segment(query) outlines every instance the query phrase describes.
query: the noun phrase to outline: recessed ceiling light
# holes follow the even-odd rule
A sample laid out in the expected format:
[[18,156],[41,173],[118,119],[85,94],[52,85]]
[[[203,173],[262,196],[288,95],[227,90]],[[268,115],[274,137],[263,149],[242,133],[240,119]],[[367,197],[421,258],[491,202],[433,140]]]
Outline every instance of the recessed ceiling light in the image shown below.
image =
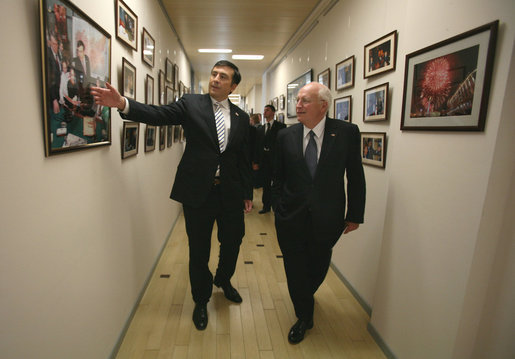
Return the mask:
[[232,55],[232,59],[239,60],[261,60],[265,57],[262,55]]
[[231,53],[232,51],[232,49],[198,49],[198,52],[201,53]]

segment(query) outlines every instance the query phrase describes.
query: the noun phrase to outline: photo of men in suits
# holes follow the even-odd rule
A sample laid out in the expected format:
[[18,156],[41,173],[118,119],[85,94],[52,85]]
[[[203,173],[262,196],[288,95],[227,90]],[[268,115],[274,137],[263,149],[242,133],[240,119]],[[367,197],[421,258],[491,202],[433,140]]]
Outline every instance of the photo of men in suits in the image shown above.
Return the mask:
[[[97,104],[118,108],[123,118],[156,126],[181,125],[187,138],[187,145],[178,167],[170,198],[182,203],[189,244],[189,270],[192,295],[195,306],[193,313],[193,322],[198,330],[204,330],[208,323],[207,304],[211,296],[213,284],[222,289],[226,298],[238,304],[243,300],[230,281],[235,270],[241,242],[245,232],[244,215],[252,209],[252,183],[248,144],[249,138],[249,118],[247,114],[229,101],[228,96],[234,91],[241,80],[239,69],[230,61],[218,61],[212,69],[209,84],[209,93],[204,95],[186,94],[176,102],[160,106],[143,104],[123,97],[108,83],[106,88],[93,87],[92,92]],[[218,238],[220,249],[218,266],[214,278],[208,267],[212,232],[215,220],[218,228]]]
[[333,247],[341,235],[357,229],[364,219],[365,199],[365,181],[361,158],[360,131],[356,125],[327,117],[327,113],[331,100],[330,90],[322,84],[312,82],[301,88],[296,99],[296,112],[299,123],[286,128],[278,133],[275,150],[272,198],[278,242],[283,254],[284,264],[290,296],[298,319],[289,332],[288,337],[289,342],[294,344],[302,341],[307,330],[313,327],[314,305],[314,294],[324,280],[329,268]]

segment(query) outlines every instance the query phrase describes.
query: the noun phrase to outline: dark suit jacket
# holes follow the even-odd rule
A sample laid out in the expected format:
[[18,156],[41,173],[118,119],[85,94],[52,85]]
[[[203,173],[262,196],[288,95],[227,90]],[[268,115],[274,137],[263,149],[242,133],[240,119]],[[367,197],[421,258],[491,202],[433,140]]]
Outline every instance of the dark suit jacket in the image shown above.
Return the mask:
[[174,184],[171,193],[171,198],[189,206],[198,207],[204,203],[212,187],[218,165],[220,165],[220,185],[224,206],[239,207],[243,208],[243,199],[252,199],[252,184],[250,163],[248,157],[249,116],[230,102],[231,125],[228,143],[225,151],[220,153],[216,131],[213,106],[209,94],[199,95],[186,94],[176,102],[164,106],[146,105],[129,99],[129,114],[121,117],[131,120],[157,126],[170,125],[182,125],[187,141],[185,151],[178,166]]
[[266,124],[262,125],[257,129],[256,140],[256,158],[255,162],[261,165],[270,166],[270,164],[266,162],[265,156],[272,156],[278,132],[282,129],[286,127],[285,124],[281,123],[277,121],[274,121],[272,126],[269,131],[267,131],[265,135]]
[[[322,244],[332,247],[340,237],[345,227],[345,220],[358,223],[363,223],[365,203],[365,179],[361,161],[360,144],[360,133],[357,126],[343,121],[327,118],[319,161],[314,179],[310,175],[303,154],[303,125],[299,123],[281,131],[278,135],[275,151],[276,153],[272,192],[278,238],[283,248],[285,237],[293,242],[296,236],[305,233],[304,224],[311,221],[314,231],[314,239]],[[345,190],[345,174],[347,178],[347,194]]]

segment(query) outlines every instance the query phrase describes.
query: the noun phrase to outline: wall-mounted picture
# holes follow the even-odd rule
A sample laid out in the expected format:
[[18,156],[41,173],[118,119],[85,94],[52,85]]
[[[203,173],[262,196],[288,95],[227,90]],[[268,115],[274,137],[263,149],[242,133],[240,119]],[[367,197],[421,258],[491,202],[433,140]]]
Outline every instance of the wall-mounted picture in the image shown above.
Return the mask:
[[116,0],[116,37],[122,41],[123,43],[137,51],[138,18],[134,12],[121,0]]
[[166,58],[165,63],[165,67],[166,81],[172,83],[173,85],[174,70],[172,61],[168,58]]
[[166,104],[169,104],[175,102],[175,98],[174,91],[170,86],[166,86]]
[[179,125],[174,125],[173,128],[174,126],[173,142],[178,142],[180,139],[180,134],[181,126]]
[[279,101],[278,97],[275,97],[274,99],[273,97],[272,104],[277,112],[278,109],[279,107]]
[[167,136],[166,144],[167,142],[167,147],[171,147],[173,142],[173,125],[170,125],[166,126],[166,138]]
[[160,150],[164,150],[166,146],[166,127],[168,126],[159,126],[159,140],[160,138],[159,148]]
[[397,31],[392,31],[392,32],[364,46],[364,78],[366,78],[386,72],[395,70],[397,45]]
[[165,80],[165,75],[164,71],[160,70],[159,71],[158,78],[159,94],[158,92],[159,99],[159,103],[160,105],[164,105],[166,103],[165,100],[166,100],[165,95],[166,95],[165,90],[165,85],[166,87]]
[[401,130],[484,131],[492,75],[498,25],[498,20],[412,53],[406,56],[403,100],[401,120]]
[[335,70],[336,76],[335,74],[336,80],[336,89],[337,91],[346,89],[354,86],[355,68],[355,56],[350,56],[336,65]]
[[82,149],[111,144],[111,108],[96,105],[90,92],[91,86],[105,87],[105,82],[111,82],[111,36],[82,11],[67,0],[40,0],[40,18],[42,71],[45,151],[46,156]]
[[136,67],[129,62],[126,58],[122,58],[122,96],[135,100],[136,98]]
[[285,108],[285,97],[284,95],[280,95],[279,98],[279,110],[284,110]]
[[281,123],[284,123],[285,119],[284,113],[282,112],[280,113],[278,113],[277,116],[277,121]]
[[363,120],[364,122],[371,121],[382,121],[387,120],[388,102],[388,95],[389,83],[385,83],[380,85],[364,90],[364,97]]
[[312,69],[309,70],[291,82],[287,86],[287,117],[290,118],[296,117],[296,98],[299,91],[303,86],[311,82],[312,82]]
[[142,39],[142,60],[151,67],[154,67],[155,51],[155,41],[154,39],[145,28],[143,28]]
[[352,110],[352,95],[351,97],[350,95],[345,97],[334,99],[334,118],[337,119],[349,122],[352,122],[351,114]]
[[173,77],[173,88],[176,92],[177,91],[179,90],[179,68],[177,64],[174,64],[173,68],[174,72]]
[[328,67],[327,69],[323,71],[317,75],[317,82],[318,82],[324,85],[330,89],[330,70]]
[[127,121],[123,121],[122,145],[122,159],[132,156],[136,155],[138,153],[139,135],[139,123]]
[[362,163],[365,164],[378,167],[385,168],[386,144],[386,133],[382,132],[361,132]]
[[151,76],[147,74],[146,76],[146,80],[145,87],[146,85],[145,92],[145,103],[148,104],[154,104],[154,78]]
[[178,90],[178,96],[179,98],[183,96],[185,93],[185,86],[183,82],[181,81],[179,81]]
[[152,125],[146,125],[145,134],[145,152],[153,151],[155,150],[156,136],[156,126]]

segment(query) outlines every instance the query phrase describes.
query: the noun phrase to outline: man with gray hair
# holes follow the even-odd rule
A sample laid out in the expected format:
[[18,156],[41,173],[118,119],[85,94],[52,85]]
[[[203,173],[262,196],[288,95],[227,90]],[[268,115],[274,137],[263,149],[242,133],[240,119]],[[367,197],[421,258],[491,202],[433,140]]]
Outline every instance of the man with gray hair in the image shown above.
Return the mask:
[[[333,247],[341,235],[356,230],[363,221],[365,205],[365,180],[361,159],[360,132],[356,125],[327,117],[328,108],[331,102],[331,91],[322,84],[311,82],[299,90],[296,105],[296,110],[299,123],[280,131],[277,137],[272,192],[272,204],[275,214],[275,223],[279,245],[282,251],[289,292],[298,319],[289,332],[288,339],[290,343],[295,344],[303,340],[306,330],[313,328],[314,294],[325,278],[329,268]],[[347,192],[345,188],[345,175],[347,179]]]

